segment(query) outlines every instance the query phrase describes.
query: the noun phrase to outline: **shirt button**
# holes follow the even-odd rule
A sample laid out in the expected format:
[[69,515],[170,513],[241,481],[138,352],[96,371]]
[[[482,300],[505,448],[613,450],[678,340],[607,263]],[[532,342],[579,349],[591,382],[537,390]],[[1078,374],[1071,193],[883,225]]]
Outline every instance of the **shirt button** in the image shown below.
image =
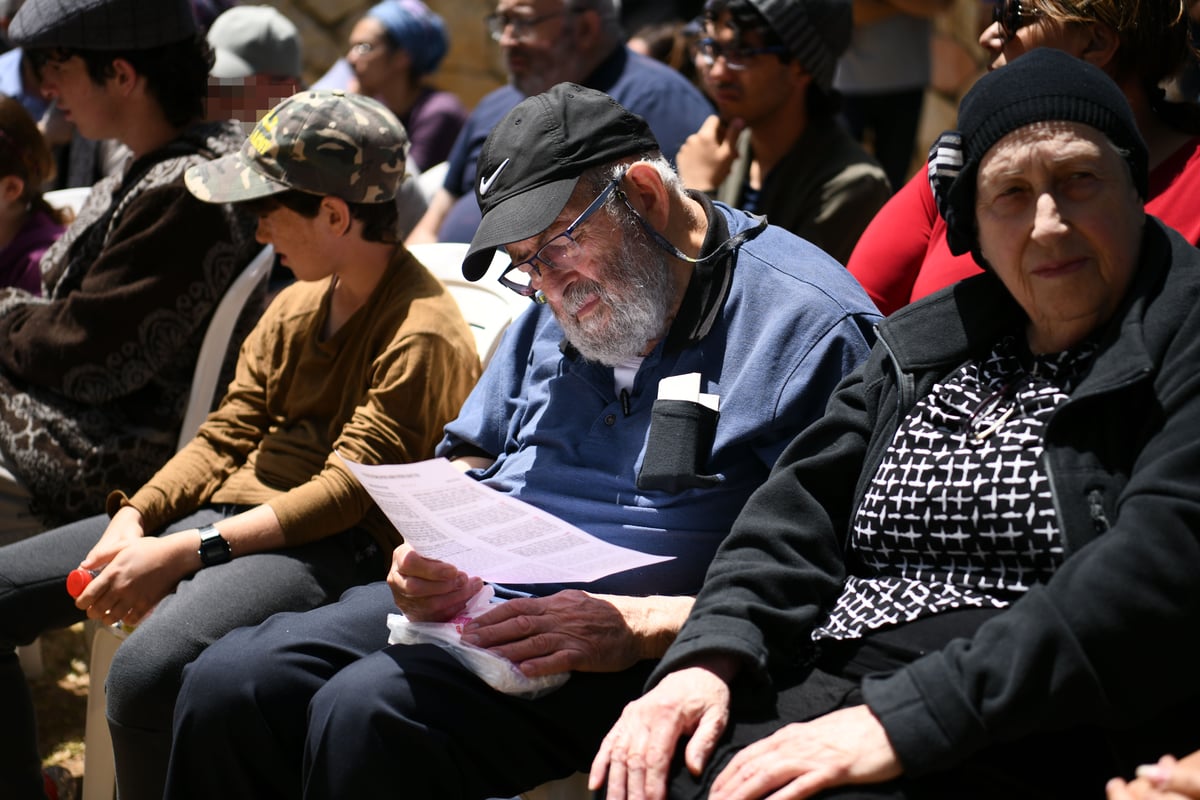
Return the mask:
[[604,421],[606,425],[611,426],[615,424],[616,418],[615,414],[610,414],[605,417]]

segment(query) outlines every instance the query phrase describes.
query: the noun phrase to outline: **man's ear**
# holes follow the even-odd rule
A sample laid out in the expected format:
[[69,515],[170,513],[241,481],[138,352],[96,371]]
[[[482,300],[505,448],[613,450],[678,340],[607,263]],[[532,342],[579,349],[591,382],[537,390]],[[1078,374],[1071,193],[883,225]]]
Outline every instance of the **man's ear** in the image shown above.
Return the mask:
[[318,218],[335,238],[344,236],[349,232],[353,222],[353,218],[348,204],[340,198],[327,195],[322,200],[318,213]]
[[670,195],[657,168],[644,161],[639,161],[631,164],[626,173],[623,189],[634,207],[655,229],[662,230],[666,226],[670,216]]
[[111,75],[108,79],[122,95],[127,96],[144,80],[130,62],[121,58],[115,58],[111,63]]
[[1120,45],[1119,35],[1113,28],[1103,22],[1095,21],[1086,24],[1084,28],[1082,48],[1079,54],[1080,58],[1112,74],[1112,64]]
[[598,46],[602,37],[603,21],[598,11],[594,9],[584,9],[573,13],[574,21],[575,47],[579,52],[586,53]]
[[17,175],[8,175],[0,178],[0,196],[6,204],[10,204],[14,203],[23,195],[25,188],[25,181]]

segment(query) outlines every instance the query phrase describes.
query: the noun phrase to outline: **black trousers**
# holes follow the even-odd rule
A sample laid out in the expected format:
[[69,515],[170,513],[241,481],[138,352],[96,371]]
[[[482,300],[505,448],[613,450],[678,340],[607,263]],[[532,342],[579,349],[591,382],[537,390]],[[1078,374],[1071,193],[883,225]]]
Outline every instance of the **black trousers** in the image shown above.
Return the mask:
[[166,799],[221,797],[294,798],[400,797],[445,800],[510,796],[553,779],[588,769],[600,742],[627,703],[638,696],[651,667],[648,661],[622,673],[575,673],[562,688],[534,700],[509,697],[490,688],[443,651],[432,645],[387,645],[386,615],[396,612],[387,584],[378,583],[348,591],[339,602],[305,613],[276,615],[260,626],[229,633],[186,668],[175,715],[175,742],[168,771]]
[[[670,798],[706,798],[712,782],[738,751],[792,723],[811,720],[835,710],[862,704],[861,680],[865,675],[893,670],[975,629],[996,610],[963,610],[934,616],[853,642],[829,643],[818,649],[812,664],[774,673],[772,684],[739,682],[734,686],[730,723],[702,775],[693,778],[682,765],[682,750],[677,752],[672,771]],[[1128,776],[1131,766],[1114,756],[1108,738],[1097,728],[1055,726],[1054,720],[1047,720],[1047,732],[987,748],[968,760],[945,771],[917,778],[905,777],[881,784],[840,787],[817,795],[824,800],[1015,800],[1102,800],[1106,779],[1123,774]]]

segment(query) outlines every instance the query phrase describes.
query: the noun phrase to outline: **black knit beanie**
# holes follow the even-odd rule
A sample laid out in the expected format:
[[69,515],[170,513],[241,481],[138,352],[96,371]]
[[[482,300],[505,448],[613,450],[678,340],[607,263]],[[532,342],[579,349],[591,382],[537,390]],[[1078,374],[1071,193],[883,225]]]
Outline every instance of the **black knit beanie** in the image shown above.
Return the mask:
[[959,107],[958,130],[944,132],[929,150],[928,173],[938,209],[946,221],[949,250],[956,256],[970,251],[979,265],[987,267],[980,253],[975,220],[975,202],[978,167],[985,154],[1007,134],[1032,123],[1048,121],[1078,122],[1097,129],[1122,151],[1131,171],[1133,183],[1140,197],[1146,199],[1148,179],[1148,153],[1127,100],[1115,83],[1101,69],[1059,50],[1043,46],[982,77],[964,97]]

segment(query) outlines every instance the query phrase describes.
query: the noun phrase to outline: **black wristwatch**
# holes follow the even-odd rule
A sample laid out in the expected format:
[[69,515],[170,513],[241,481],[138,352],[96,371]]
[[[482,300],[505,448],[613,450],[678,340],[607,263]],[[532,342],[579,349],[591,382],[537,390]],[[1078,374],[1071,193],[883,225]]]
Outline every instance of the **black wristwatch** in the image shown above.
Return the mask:
[[206,525],[199,528],[200,540],[199,553],[202,563],[207,567],[229,562],[232,557],[231,546],[213,525]]

